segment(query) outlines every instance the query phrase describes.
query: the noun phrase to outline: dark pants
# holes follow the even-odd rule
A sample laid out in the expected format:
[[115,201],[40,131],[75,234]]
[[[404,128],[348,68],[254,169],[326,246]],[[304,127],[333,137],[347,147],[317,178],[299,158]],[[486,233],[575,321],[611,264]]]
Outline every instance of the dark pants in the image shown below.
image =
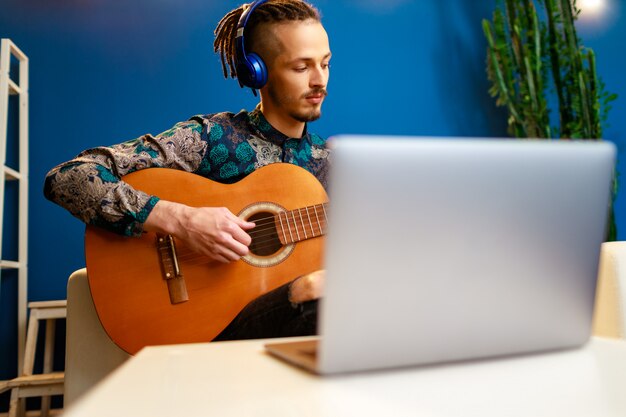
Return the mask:
[[252,339],[315,335],[317,331],[317,300],[310,301],[299,304],[292,304],[288,299],[290,282],[250,302],[238,315],[213,341]]

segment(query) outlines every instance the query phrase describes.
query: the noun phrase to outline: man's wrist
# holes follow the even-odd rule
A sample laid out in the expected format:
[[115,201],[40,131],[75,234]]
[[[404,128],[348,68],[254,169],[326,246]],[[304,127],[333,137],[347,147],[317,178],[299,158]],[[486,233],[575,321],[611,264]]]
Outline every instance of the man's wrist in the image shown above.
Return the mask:
[[178,230],[185,206],[181,204],[164,200],[159,200],[144,223],[144,230],[149,231],[153,231],[159,233],[176,235]]

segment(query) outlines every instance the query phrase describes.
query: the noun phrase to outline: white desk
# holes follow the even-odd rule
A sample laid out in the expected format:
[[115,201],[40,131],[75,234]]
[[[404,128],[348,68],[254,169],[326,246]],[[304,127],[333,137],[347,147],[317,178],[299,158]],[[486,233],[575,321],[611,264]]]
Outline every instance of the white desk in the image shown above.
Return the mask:
[[241,417],[261,416],[334,417],[359,416],[473,416],[576,417],[626,416],[626,342],[594,338],[584,349],[512,358],[330,377],[314,376],[279,361],[264,352],[263,341],[230,342],[154,347],[146,348],[116,371],[78,402],[64,415],[71,417],[147,416],[152,417],[234,416]]

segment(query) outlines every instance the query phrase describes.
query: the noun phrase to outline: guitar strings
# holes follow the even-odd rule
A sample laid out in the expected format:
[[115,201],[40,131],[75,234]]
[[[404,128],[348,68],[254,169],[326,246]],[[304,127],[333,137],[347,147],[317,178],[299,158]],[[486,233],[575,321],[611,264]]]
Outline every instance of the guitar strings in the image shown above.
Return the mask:
[[262,220],[268,220],[276,217],[276,215],[283,214],[297,213],[296,212],[300,213],[304,210],[306,213],[309,208],[315,212],[318,208],[321,208],[324,213],[324,217],[325,215],[325,211],[328,207],[328,203],[322,203],[320,204],[319,204],[303,207],[302,208],[285,211],[281,211],[278,213],[265,218],[259,219]]
[[[308,213],[304,216],[299,212],[294,221],[293,216],[289,218],[289,214],[297,212],[295,210],[288,212],[281,212],[277,214],[272,216],[254,220],[254,222],[258,224],[264,222],[263,225],[271,225],[271,223],[282,223],[282,219],[281,214],[285,214],[284,220],[287,224],[287,227],[291,228],[290,222],[296,223],[293,225],[297,230],[298,222],[304,228],[307,221],[313,224],[320,224],[320,217],[317,216],[318,213],[316,211],[316,217],[314,221]],[[326,214],[324,211],[322,221],[327,222]],[[257,228],[253,228],[250,233],[254,233]]]
[[[201,254],[194,251],[186,247],[181,248],[177,249],[177,261],[187,261],[197,259],[206,258],[206,255]],[[286,244],[286,245],[275,239],[267,239],[261,243],[257,241],[254,247],[255,250],[260,251],[278,246],[279,249],[290,244],[296,243],[300,241],[291,242]],[[322,233],[309,237],[309,239],[321,236],[324,234],[322,230]],[[299,241],[305,240],[309,240],[307,239],[302,239]]]
[[308,236],[310,232],[314,235],[316,230],[324,230],[327,223],[325,219],[321,221],[309,222],[309,227],[306,226],[307,221],[302,221],[293,225],[293,229],[291,223],[287,223],[286,227],[282,225],[282,222],[278,221],[275,217],[272,221],[263,223],[259,220],[256,221],[257,226],[246,233],[248,233],[251,237],[256,238],[264,237],[269,235],[282,233],[278,229],[278,224],[281,224],[281,227],[286,235],[289,234],[297,235],[301,233]]
[[[321,230],[319,234],[310,236],[306,239],[302,239],[284,244],[278,240],[274,238],[266,239],[262,241],[256,240],[254,247],[255,250],[260,251],[278,246],[281,248],[290,244],[296,243],[300,241],[321,236],[325,234],[325,230]],[[185,261],[192,260],[198,258],[206,258],[206,255],[201,254],[196,252],[192,250],[187,247],[183,247],[176,250],[178,254],[177,260],[181,261]],[[271,237],[269,235],[265,237]]]
[[[293,225],[289,224],[285,227],[281,227],[283,228],[286,234],[292,233],[295,234],[300,233],[308,235],[310,230],[314,235],[316,230],[320,230],[324,229],[327,222],[315,222],[306,227],[306,223],[304,223]],[[254,228],[247,232],[251,237],[264,237],[273,233],[276,234],[280,233],[277,224],[271,223],[267,223],[258,225]]]
[[[297,224],[299,219],[301,224],[306,223],[305,216],[309,222],[314,223],[319,223],[319,218],[318,214],[322,215],[324,221],[327,221],[326,216],[326,212],[327,202],[322,204],[318,204],[314,206],[305,207],[301,209],[299,209],[288,211],[282,211],[274,215],[269,216],[254,220],[255,223],[258,223],[272,221],[276,222],[277,218],[279,222],[282,220],[281,214],[285,215],[285,220],[289,227],[289,222],[293,221],[294,214],[296,218],[295,221]],[[315,216],[315,222],[311,217],[310,213],[308,212],[308,208],[313,208],[313,212]],[[323,210],[320,214],[317,210],[318,206]],[[302,214],[302,210],[305,210],[305,215]],[[297,215],[295,214],[297,211]]]
[[[283,211],[270,216],[254,220],[256,226],[248,233],[253,240],[255,250],[260,251],[278,246],[281,248],[287,245],[311,238],[319,237],[324,234],[327,226],[327,219],[325,208],[328,203],[320,204],[290,211]],[[214,262],[203,255],[185,247],[177,248],[177,261],[188,261],[203,260],[199,264]],[[280,224],[284,237],[292,238],[290,243],[283,244],[278,237],[280,233],[278,225]],[[313,208],[315,217],[314,222],[307,208]],[[308,233],[306,229],[306,217],[311,227]],[[323,212],[319,213],[318,208],[322,208]],[[304,208],[306,215],[301,214]],[[283,221],[286,223],[287,227],[283,226]],[[317,234],[316,231],[315,224],[317,225]],[[283,220],[282,215],[286,215]],[[291,213],[292,218],[288,218]]]

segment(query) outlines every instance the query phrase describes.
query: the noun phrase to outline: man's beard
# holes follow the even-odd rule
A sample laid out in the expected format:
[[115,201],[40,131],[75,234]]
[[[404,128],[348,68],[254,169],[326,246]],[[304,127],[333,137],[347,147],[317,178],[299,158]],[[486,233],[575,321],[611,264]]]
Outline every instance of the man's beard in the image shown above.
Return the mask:
[[322,88],[313,89],[301,95],[297,100],[290,97],[281,96],[275,89],[270,87],[268,89],[268,93],[274,102],[279,104],[284,109],[286,109],[288,115],[295,120],[305,123],[317,120],[321,117],[321,105],[307,111],[290,110],[289,108],[291,103],[299,103],[299,99],[304,99],[308,96],[315,94],[322,94],[325,98],[327,95],[327,91]]
[[305,122],[303,123],[312,122],[318,120],[321,116],[321,108],[317,109],[315,109],[308,112],[290,112],[289,115],[294,119],[300,122]]

